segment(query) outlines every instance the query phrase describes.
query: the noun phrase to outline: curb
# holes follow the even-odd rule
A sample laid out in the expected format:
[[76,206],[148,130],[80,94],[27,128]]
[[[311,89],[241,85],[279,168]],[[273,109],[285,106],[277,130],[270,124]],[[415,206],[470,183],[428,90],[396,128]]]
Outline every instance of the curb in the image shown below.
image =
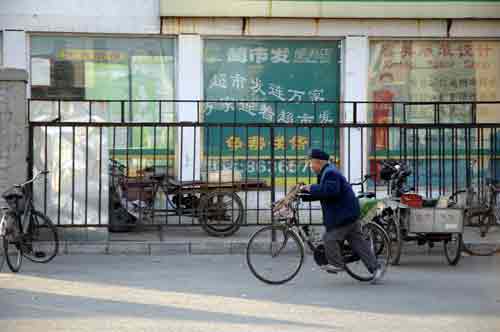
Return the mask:
[[[211,241],[175,241],[171,242],[137,241],[109,241],[105,242],[79,241],[61,241],[60,244],[59,254],[70,255],[98,254],[103,255],[149,255],[153,256],[174,255],[243,255],[246,251],[247,241],[230,241],[224,240],[219,242]],[[439,246],[430,249],[426,246],[407,245],[403,247],[403,255],[419,255],[434,256],[443,255],[443,249]],[[495,247],[500,250],[500,244],[493,243],[485,244],[483,242],[482,246]],[[476,243],[466,244],[473,247]],[[305,251],[309,253],[310,249]]]

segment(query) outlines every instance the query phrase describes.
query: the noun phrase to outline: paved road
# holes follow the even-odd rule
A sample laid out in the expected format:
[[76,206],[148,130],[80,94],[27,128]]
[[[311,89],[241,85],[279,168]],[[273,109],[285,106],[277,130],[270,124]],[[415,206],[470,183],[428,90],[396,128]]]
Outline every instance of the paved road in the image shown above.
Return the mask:
[[166,331],[170,332],[199,331],[235,332],[328,331],[434,331],[445,332],[500,331],[500,257],[464,257],[457,268],[446,266],[443,256],[407,257],[404,265],[390,270],[383,284],[374,286],[360,283],[351,279],[347,275],[335,276],[321,272],[313,267],[312,259],[308,259],[305,267],[296,279],[284,286],[268,286],[255,279],[249,272],[241,256],[137,256],[76,255],[58,257],[47,266],[25,262],[22,273],[16,275],[3,271],[0,275],[0,331],[77,331]]

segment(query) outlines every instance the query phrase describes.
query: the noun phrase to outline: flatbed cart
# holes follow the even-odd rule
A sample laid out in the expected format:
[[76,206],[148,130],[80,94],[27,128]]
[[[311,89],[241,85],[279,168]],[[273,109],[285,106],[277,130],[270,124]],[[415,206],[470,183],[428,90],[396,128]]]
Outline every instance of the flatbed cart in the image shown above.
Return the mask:
[[[243,203],[238,193],[245,192],[271,190],[270,186],[263,181],[248,180],[244,181],[221,181],[215,182],[197,181],[178,181],[168,174],[154,174],[137,177],[125,177],[125,166],[114,160],[110,160],[111,180],[110,190],[112,198],[112,203],[111,211],[121,210],[121,215],[125,212],[137,220],[149,220],[154,222],[155,218],[181,216],[197,218],[201,226],[209,235],[220,237],[229,236],[237,232],[244,221],[245,213]],[[135,223],[131,222],[131,228]]]

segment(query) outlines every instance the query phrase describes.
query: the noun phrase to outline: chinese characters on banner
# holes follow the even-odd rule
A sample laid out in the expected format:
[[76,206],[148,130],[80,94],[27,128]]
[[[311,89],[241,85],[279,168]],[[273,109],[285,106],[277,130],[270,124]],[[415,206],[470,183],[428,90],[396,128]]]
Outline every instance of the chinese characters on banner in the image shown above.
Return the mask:
[[[414,123],[433,123],[435,119],[434,105],[416,105],[406,106],[404,110],[401,104],[391,105],[393,101],[443,102],[494,101],[500,99],[500,42],[485,41],[371,41],[370,48],[369,86],[368,96],[373,101],[387,102],[387,104],[373,104],[371,111],[371,120],[375,123],[405,122]],[[386,129],[378,128],[373,131],[371,157],[399,156],[401,149],[405,148],[410,158],[414,153],[414,145],[422,152],[426,150],[426,142],[430,142],[430,152],[436,155],[439,151],[438,130],[431,131],[429,140],[424,130],[419,130],[416,136],[408,135],[406,141],[400,142],[401,136],[398,129]],[[471,105],[440,105],[439,118],[440,123],[466,123],[472,120]],[[494,111],[495,104],[477,106],[477,122],[498,122],[498,115]],[[457,133],[457,144],[459,155],[465,150],[464,134]],[[445,153],[450,155],[452,144],[446,144]],[[473,142],[475,133],[471,133]],[[489,135],[489,131],[482,134]]]
[[[321,147],[333,155],[338,155],[338,131],[331,128],[314,128],[310,130],[299,125],[310,123],[336,123],[339,109],[338,104],[327,101],[338,101],[340,88],[339,62],[340,56],[339,43],[335,41],[261,40],[207,40],[205,44],[204,57],[204,89],[205,99],[211,101],[204,104],[203,121],[213,123],[275,123],[298,124],[297,128],[278,128],[274,130],[274,139],[271,145],[271,133],[269,128],[248,127],[214,128],[205,131],[204,138],[204,152],[214,158],[242,158],[248,155],[250,159],[269,159],[272,146],[276,157],[304,158],[311,147]],[[261,176],[267,176],[271,173],[268,168]],[[283,175],[278,169],[278,177]]]

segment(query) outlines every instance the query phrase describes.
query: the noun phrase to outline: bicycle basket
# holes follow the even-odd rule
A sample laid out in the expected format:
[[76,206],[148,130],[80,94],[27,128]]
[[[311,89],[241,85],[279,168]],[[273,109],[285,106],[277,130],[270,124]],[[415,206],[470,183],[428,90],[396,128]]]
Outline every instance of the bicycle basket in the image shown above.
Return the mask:
[[16,220],[14,216],[10,212],[9,214],[8,212],[3,214],[1,219],[0,220],[0,236],[16,236],[17,234]]
[[23,213],[25,208],[25,202],[26,204],[25,196],[22,189],[18,187],[12,187],[6,191],[2,194],[2,198],[3,198],[10,208],[18,213]]
[[273,209],[273,214],[275,218],[280,219],[288,219],[293,217],[293,211],[291,207],[287,204],[284,204],[278,207],[274,208]]
[[406,193],[402,195],[401,194],[400,202],[405,205],[415,208],[419,208],[423,207],[423,200],[422,196],[417,194],[411,193]]
[[383,165],[380,171],[380,177],[382,180],[389,181],[392,177],[394,173],[395,175],[396,170],[391,166],[393,165]]

